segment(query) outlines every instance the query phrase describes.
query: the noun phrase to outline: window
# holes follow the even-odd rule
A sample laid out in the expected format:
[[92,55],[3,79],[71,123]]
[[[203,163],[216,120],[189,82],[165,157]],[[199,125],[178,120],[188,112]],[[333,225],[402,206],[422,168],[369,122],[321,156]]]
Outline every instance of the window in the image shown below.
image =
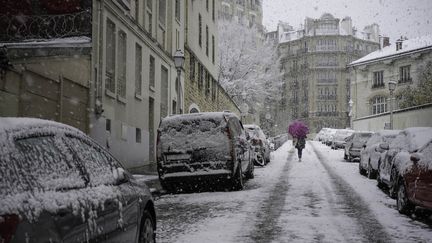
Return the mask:
[[136,143],[141,143],[142,139],[142,135],[141,130],[140,128],[136,128]]
[[126,98],[126,33],[122,31],[119,31],[119,35],[118,36],[119,40],[118,61],[118,84],[117,91],[118,96],[122,98]]
[[198,65],[198,87],[201,91],[202,90],[203,82],[204,69],[203,64],[202,66],[199,62]]
[[166,23],[166,0],[159,0],[159,21],[164,27]]
[[147,0],[146,7],[146,13],[147,20],[146,18],[147,24],[147,32],[151,34],[152,32],[152,23],[153,17],[152,13],[153,7],[153,1],[151,0]]
[[160,108],[161,116],[162,118],[167,116],[168,114],[168,69],[164,67],[166,66],[161,65],[161,99]]
[[142,47],[138,44],[136,44],[135,55],[135,95],[141,96],[142,94]]
[[111,120],[110,119],[106,119],[106,131],[111,132]]
[[212,20],[215,21],[215,0],[212,0]]
[[210,94],[210,82],[211,76],[209,72],[206,72],[205,81],[205,94],[206,96]]
[[412,81],[411,80],[410,73],[410,65],[406,66],[404,66],[400,67],[399,72],[399,83],[403,83]]
[[154,118],[154,99],[150,97],[149,98],[149,118],[148,122],[149,134],[149,159],[150,161],[154,161],[155,153],[154,155],[155,149],[155,137]]
[[373,98],[372,103],[372,114],[378,114],[382,113],[387,112],[387,107],[386,98],[382,96],[378,96],[378,97]]
[[91,186],[106,185],[111,185],[116,183],[116,178],[113,172],[113,169],[117,169],[118,165],[114,159],[104,152],[98,147],[87,141],[73,137],[69,137],[66,141],[67,145],[73,150],[83,163],[81,164],[85,166],[86,171],[89,176]]
[[105,88],[112,93],[115,93],[115,68],[116,40],[115,25],[112,21],[108,20],[107,19],[106,40],[106,71]]
[[195,81],[195,58],[191,53],[190,58],[190,79],[192,82]]
[[215,64],[215,38],[213,34],[212,37],[212,63]]
[[149,79],[150,87],[153,88],[155,87],[155,59],[154,57],[150,55],[149,72]]
[[372,88],[375,88],[384,87],[383,72],[385,71],[380,71],[376,72],[373,72],[373,83]]
[[138,22],[139,20],[139,14],[140,4],[140,0],[135,0],[135,16],[134,16],[136,21]]
[[180,8],[181,10],[180,0],[175,0],[175,16],[176,20],[180,21]]
[[209,0],[206,0],[206,11],[209,12]]
[[215,100],[216,98],[216,93],[217,85],[216,80],[212,79],[212,100]]
[[173,100],[172,103],[172,114],[176,114],[177,106],[177,104],[175,100]]
[[206,26],[206,55],[209,56],[209,29],[207,25]]
[[199,19],[198,18],[199,26],[199,30],[198,34],[199,32],[198,39],[199,37],[198,43],[199,41],[199,46],[202,47],[202,18],[200,13],[198,17]]

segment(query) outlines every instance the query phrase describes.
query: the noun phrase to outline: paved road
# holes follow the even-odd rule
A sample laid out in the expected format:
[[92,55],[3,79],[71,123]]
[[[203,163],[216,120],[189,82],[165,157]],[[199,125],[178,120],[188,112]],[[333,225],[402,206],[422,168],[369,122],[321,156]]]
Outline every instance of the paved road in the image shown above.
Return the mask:
[[[432,239],[432,231],[429,226],[416,222],[410,222],[402,217],[400,229],[382,223],[377,216],[376,212],[371,209],[370,205],[334,168],[335,162],[329,160],[327,154],[323,154],[323,148],[318,144],[308,142],[302,162],[297,162],[297,157],[288,143],[273,154],[272,162],[264,168],[256,167],[256,178],[247,182],[245,190],[237,192],[212,192],[166,195],[156,200],[156,204],[158,212],[158,242],[164,242],[338,242],[426,242]],[[394,231],[400,231],[405,233],[397,235]]]

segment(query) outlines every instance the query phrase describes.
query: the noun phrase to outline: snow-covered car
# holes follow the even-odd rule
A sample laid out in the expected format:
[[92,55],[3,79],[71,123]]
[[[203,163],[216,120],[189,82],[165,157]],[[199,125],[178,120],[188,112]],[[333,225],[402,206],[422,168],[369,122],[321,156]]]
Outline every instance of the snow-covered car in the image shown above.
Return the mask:
[[329,146],[331,145],[331,140],[332,142],[333,137],[338,129],[329,128],[322,137],[321,142],[326,145]]
[[395,159],[398,160],[400,170],[400,174],[397,180],[396,187],[397,194],[396,196],[397,202],[397,210],[401,213],[410,215],[417,205],[425,209],[432,211],[432,138],[429,142],[415,153],[410,153],[406,151],[403,151],[397,154]]
[[246,134],[242,124],[238,117],[234,113],[228,112],[209,112],[207,113],[197,113],[177,115],[172,116],[162,119],[158,130],[157,145],[157,168],[161,184],[166,191],[172,192],[177,190],[177,187],[183,185],[201,187],[212,184],[219,187],[222,183],[228,182],[231,188],[235,190],[243,190],[243,177],[253,178],[254,166],[251,157],[251,146],[247,140]]
[[326,133],[328,133],[328,131],[332,128],[322,128],[316,135],[314,139],[316,141],[320,141],[321,143],[324,138]]
[[346,138],[346,144],[344,150],[344,159],[348,161],[352,161],[359,160],[360,158],[360,154],[361,150],[366,143],[368,139],[372,136],[373,132],[363,131],[356,131],[350,136]]
[[368,178],[372,179],[376,178],[377,173],[378,169],[378,165],[382,159],[384,159],[387,150],[382,149],[380,146],[382,144],[388,144],[399,134],[400,130],[380,130],[372,135],[368,140],[364,147],[361,151],[359,166],[359,173],[363,175],[367,175]]
[[0,118],[0,242],[93,242],[103,239],[115,242],[150,242],[155,240],[156,218],[152,197],[148,188],[144,185],[138,185],[133,178],[111,154],[79,130],[66,125],[51,121],[29,118]]
[[288,134],[284,133],[286,134],[281,134],[274,137],[273,137],[274,149],[276,150],[281,146],[287,141],[288,141]]
[[269,144],[264,133],[260,127],[256,125],[252,124],[248,124],[243,126],[248,134],[248,139],[254,149],[255,155],[253,158],[254,162],[254,164],[262,166],[270,162],[270,149]]
[[354,130],[348,129],[338,129],[332,138],[331,143],[330,145],[332,149],[335,149],[344,148],[346,143],[345,139],[354,133]]
[[390,197],[395,198],[397,190],[397,179],[400,175],[401,172],[405,170],[404,164],[404,160],[397,156],[400,152],[415,153],[432,139],[432,127],[412,127],[402,130],[396,137],[388,146],[381,146],[382,149],[388,150],[384,158],[378,166],[378,172],[377,176],[378,186],[382,188],[388,188]]

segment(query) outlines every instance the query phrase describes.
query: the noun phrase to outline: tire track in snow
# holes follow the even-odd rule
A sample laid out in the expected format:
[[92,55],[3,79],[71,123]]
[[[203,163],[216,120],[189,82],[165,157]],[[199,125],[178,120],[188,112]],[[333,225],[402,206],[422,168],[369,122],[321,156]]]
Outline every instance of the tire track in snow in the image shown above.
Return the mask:
[[313,149],[320,162],[323,166],[327,172],[329,176],[333,179],[332,182],[335,187],[335,189],[338,193],[338,196],[343,197],[344,200],[340,202],[346,204],[345,213],[349,216],[356,220],[362,234],[363,234],[365,241],[370,242],[392,242],[393,240],[391,236],[387,233],[382,225],[378,221],[375,216],[363,200],[347,182],[333,171],[329,165],[325,161],[324,163],[325,158],[315,147],[313,143],[309,143]]
[[[277,227],[277,222],[281,214],[285,204],[285,200],[289,189],[288,185],[288,173],[292,167],[291,163],[286,162],[279,177],[278,182],[274,186],[267,199],[261,204],[255,217],[257,219],[251,233],[247,238],[249,238],[254,242],[270,242],[278,236],[282,230],[278,225]],[[292,158],[295,153],[289,153],[287,160],[288,162]]]

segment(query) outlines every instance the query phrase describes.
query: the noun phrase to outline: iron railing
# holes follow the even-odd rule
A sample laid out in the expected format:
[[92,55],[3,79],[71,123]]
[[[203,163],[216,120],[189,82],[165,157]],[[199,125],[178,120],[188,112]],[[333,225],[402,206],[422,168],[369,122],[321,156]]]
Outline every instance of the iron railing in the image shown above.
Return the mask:
[[36,39],[45,39],[60,38],[78,36],[86,36],[91,37],[92,23],[92,16],[89,10],[80,12],[68,14],[52,15],[22,15],[18,16],[4,15],[0,15],[0,29],[2,30],[0,33],[0,42],[9,42]]

